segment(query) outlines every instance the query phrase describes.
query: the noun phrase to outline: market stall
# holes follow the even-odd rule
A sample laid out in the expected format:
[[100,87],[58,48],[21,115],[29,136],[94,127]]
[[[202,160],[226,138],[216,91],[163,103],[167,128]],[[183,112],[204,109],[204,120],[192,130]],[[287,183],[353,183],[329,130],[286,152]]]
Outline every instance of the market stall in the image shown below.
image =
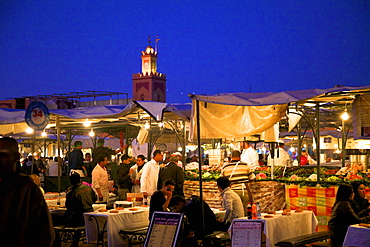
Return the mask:
[[[325,227],[327,217],[330,213],[331,198],[324,204],[320,196],[325,192],[335,195],[335,188],[325,189],[323,193],[319,187],[328,187],[323,184],[325,179],[333,179],[334,185],[348,178],[356,178],[357,174],[347,172],[344,179],[331,173],[330,178],[323,178],[321,163],[320,136],[320,129],[326,122],[333,123],[328,117],[338,116],[339,124],[342,128],[342,141],[341,146],[342,164],[344,168],[346,155],[345,148],[346,140],[350,125],[345,126],[345,122],[348,118],[339,119],[339,113],[350,111],[348,105],[353,103],[355,99],[370,92],[370,86],[361,87],[338,87],[326,89],[301,90],[276,93],[228,93],[213,95],[189,95],[193,102],[190,135],[190,139],[198,141],[198,150],[202,149],[200,139],[211,138],[230,138],[241,141],[249,137],[258,135],[260,141],[276,143],[279,137],[279,130],[273,137],[266,138],[266,133],[280,122],[284,122],[290,132],[296,125],[299,141],[298,150],[302,149],[302,132],[310,128],[313,133],[314,140],[316,144],[316,165],[307,169],[308,177],[299,176],[298,171],[290,170],[285,167],[271,167],[269,171],[257,170],[256,181],[270,180],[282,183],[281,189],[287,197],[282,206],[294,208],[301,205],[314,210],[319,219],[320,224]],[[205,196],[205,200],[209,199],[207,188],[210,184],[203,186],[204,172],[201,164],[202,158],[200,153],[199,170],[194,172],[199,174],[199,193],[201,197]],[[299,195],[298,187],[303,185],[299,183],[307,183],[306,187],[302,194],[310,196],[309,200]],[[303,129],[301,119],[305,119],[306,125]],[[361,112],[361,118],[363,121],[365,113]],[[276,174],[282,170],[281,175]],[[363,170],[367,177],[367,171]],[[365,103],[357,104],[363,106]],[[293,188],[288,186],[299,186]],[[214,195],[212,190],[210,196]],[[305,200],[308,203],[302,204]],[[349,169],[354,168],[349,165]],[[298,115],[298,118],[292,117]]]

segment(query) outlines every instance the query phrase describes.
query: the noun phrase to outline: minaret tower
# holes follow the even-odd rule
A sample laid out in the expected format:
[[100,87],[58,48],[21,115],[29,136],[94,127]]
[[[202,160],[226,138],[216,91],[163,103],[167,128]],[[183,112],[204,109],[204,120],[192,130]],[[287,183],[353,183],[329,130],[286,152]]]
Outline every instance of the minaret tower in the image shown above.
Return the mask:
[[132,97],[134,101],[140,101],[145,100],[149,101],[166,102],[166,75],[161,73],[157,73],[157,53],[158,55],[157,43],[159,40],[157,37],[155,48],[151,47],[150,35],[148,41],[148,45],[144,51],[142,51],[141,60],[142,58],[142,73],[137,73],[132,75],[133,87],[133,97]]

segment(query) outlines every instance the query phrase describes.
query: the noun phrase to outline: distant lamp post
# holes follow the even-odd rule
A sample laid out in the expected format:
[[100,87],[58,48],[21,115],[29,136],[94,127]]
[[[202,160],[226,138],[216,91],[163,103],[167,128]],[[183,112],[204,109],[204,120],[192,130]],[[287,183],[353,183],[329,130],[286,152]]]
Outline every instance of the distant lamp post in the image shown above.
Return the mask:
[[346,143],[345,132],[345,121],[349,119],[349,116],[346,109],[342,114],[341,116],[342,122],[342,167],[345,167],[346,153],[345,147]]

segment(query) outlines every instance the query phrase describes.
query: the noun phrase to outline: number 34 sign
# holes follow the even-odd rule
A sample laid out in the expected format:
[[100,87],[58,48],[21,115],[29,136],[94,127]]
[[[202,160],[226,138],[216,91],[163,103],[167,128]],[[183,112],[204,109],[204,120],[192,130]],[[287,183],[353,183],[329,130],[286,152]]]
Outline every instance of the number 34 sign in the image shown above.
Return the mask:
[[46,127],[49,122],[50,115],[47,107],[44,103],[36,101],[33,101],[28,107],[26,111],[25,118],[26,122],[28,126],[35,130],[42,130]]

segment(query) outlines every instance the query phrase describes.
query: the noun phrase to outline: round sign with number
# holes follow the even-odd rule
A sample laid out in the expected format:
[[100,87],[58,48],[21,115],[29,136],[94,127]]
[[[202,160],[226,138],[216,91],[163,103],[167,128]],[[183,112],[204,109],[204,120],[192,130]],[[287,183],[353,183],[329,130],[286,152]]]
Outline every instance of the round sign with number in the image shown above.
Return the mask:
[[36,101],[33,101],[28,107],[26,111],[25,118],[26,122],[28,126],[35,130],[42,130],[48,125],[50,116],[49,111],[47,107],[44,103]]

